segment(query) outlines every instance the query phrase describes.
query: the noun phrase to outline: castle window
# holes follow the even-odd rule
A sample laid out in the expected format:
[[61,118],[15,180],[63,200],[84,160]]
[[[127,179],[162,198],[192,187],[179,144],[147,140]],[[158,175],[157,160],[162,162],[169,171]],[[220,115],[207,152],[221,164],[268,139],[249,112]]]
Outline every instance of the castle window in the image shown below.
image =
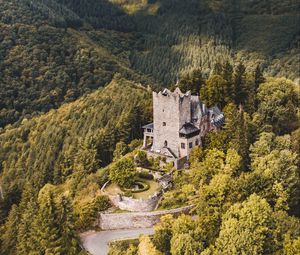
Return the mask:
[[166,122],[163,122],[163,126],[166,126]]
[[181,149],[185,149],[185,143],[181,143]]
[[192,148],[193,146],[192,142],[189,143],[189,148]]
[[166,147],[168,146],[168,142],[166,140],[164,143],[165,148]]
[[196,146],[200,145],[199,144],[199,140],[197,138],[195,142]]

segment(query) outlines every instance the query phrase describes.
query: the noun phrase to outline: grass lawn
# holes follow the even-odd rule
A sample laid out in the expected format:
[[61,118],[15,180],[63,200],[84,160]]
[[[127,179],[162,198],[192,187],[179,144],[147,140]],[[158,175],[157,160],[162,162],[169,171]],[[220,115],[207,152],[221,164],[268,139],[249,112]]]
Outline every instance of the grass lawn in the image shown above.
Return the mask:
[[148,190],[138,193],[135,193],[133,194],[134,198],[141,199],[139,198],[143,199],[147,199],[152,195],[159,190],[159,185],[156,181],[152,180],[147,180],[143,179],[143,182],[147,183],[150,187]]

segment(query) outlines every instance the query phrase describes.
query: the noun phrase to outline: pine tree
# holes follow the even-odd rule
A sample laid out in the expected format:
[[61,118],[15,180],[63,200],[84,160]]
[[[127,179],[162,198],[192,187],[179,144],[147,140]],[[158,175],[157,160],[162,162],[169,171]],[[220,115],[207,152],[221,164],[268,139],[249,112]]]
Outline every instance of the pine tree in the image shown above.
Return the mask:
[[[36,234],[32,232],[33,226],[33,222],[36,216],[38,209],[38,207],[35,198],[28,201],[24,210],[20,211],[22,213],[20,217],[20,221],[18,225],[17,244],[17,254],[22,255],[26,255],[30,254],[33,250],[33,248],[36,244],[35,240],[32,235]],[[22,204],[25,206],[25,203]],[[22,208],[20,205],[20,209]]]
[[78,238],[75,231],[74,222],[75,222],[70,200],[65,196],[64,195],[59,198],[57,205],[57,225],[59,229],[59,234],[61,241],[61,250],[62,250],[61,254],[75,255],[79,254],[80,248],[78,245]]
[[245,102],[246,96],[247,96],[247,92],[245,86],[245,78],[246,72],[245,74],[246,69],[244,65],[241,63],[239,63],[235,70],[234,75],[234,79],[235,97],[235,103],[238,105]]
[[226,61],[222,68],[222,76],[225,81],[226,79],[226,86],[224,90],[224,100],[226,103],[230,103],[234,102],[235,98],[235,94],[236,94],[233,81],[233,68],[231,64],[227,61]]
[[62,245],[64,245],[59,232],[58,216],[58,212],[54,200],[53,185],[46,185],[39,193],[38,203],[39,207],[37,214],[33,222],[31,231],[30,232],[35,244],[32,248],[31,252],[36,253],[43,252],[41,253],[47,255],[49,254],[58,255],[62,254],[63,249]]
[[263,73],[259,65],[257,65],[255,70],[254,73],[254,81],[255,87],[255,91],[256,93],[260,85],[261,84],[265,82],[265,77],[264,79]]
[[98,169],[99,165],[99,161],[95,144],[93,142],[92,137],[89,137],[85,139],[80,141],[79,142],[79,146],[78,151],[75,157],[74,168],[77,172],[91,173],[95,172]]
[[1,247],[0,254],[7,255],[12,255],[16,254],[16,249],[18,232],[19,214],[18,207],[15,205],[13,205],[10,211],[3,228],[3,233],[0,237],[0,241]]

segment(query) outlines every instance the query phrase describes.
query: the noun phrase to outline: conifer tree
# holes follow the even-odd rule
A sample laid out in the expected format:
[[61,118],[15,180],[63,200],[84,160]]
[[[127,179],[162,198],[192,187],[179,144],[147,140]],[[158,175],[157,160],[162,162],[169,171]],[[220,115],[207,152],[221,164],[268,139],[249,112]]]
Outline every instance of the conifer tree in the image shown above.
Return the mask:
[[39,193],[38,203],[39,207],[38,211],[33,223],[33,226],[30,232],[35,244],[30,252],[37,253],[42,252],[42,254],[50,254],[57,255],[62,254],[62,248],[63,242],[62,237],[59,232],[58,217],[58,211],[54,201],[54,197],[53,188],[51,185],[46,185]]
[[75,231],[74,223],[75,221],[73,213],[73,210],[71,206],[71,203],[68,197],[62,195],[59,199],[57,203],[57,215],[58,213],[57,222],[57,226],[59,229],[59,235],[61,239],[61,254],[76,255],[79,253],[80,248],[78,245],[78,239],[77,235]]
[[94,172],[98,169],[99,165],[99,162],[96,148],[91,137],[86,138],[86,139],[79,141],[79,146],[78,151],[75,157],[74,163],[74,167],[75,171],[79,172],[90,173]]
[[245,82],[245,78],[246,72],[245,74],[246,69],[244,65],[241,63],[239,63],[237,67],[235,69],[233,81],[234,82],[235,94],[235,103],[238,105],[245,102],[245,101],[247,94],[246,86]]
[[[38,208],[37,204],[35,199],[30,199],[26,204],[26,208],[19,212],[22,212],[20,217],[20,221],[18,225],[17,246],[17,254],[24,255],[30,254],[33,250],[33,247],[36,247],[37,243],[36,244],[35,238],[33,238],[36,233],[34,233],[33,228],[34,227],[33,222],[37,214]],[[25,203],[22,204],[25,206]],[[20,209],[22,208],[20,205]]]
[[255,70],[254,73],[254,81],[255,87],[255,91],[256,93],[260,85],[261,84],[265,82],[265,77],[264,79],[263,73],[261,69],[260,65],[257,65]]
[[1,247],[0,254],[7,255],[12,255],[16,254],[16,250],[18,231],[19,217],[19,213],[17,205],[13,205],[10,211],[3,228],[3,231],[0,232],[1,233],[0,240]]

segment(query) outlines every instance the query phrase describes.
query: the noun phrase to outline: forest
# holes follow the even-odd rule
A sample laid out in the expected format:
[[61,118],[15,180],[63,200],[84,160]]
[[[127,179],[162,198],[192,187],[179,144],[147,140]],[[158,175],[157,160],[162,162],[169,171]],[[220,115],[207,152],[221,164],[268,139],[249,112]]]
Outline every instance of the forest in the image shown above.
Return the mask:
[[123,77],[155,88],[176,83],[181,76],[199,68],[204,75],[209,76],[216,62],[230,61],[232,63],[241,61],[249,68],[255,69],[256,65],[260,64],[267,75],[276,76],[297,80],[299,76],[299,50],[297,46],[299,42],[299,16],[297,12],[299,5],[293,0],[281,1],[277,0],[259,1],[228,1],[162,0],[158,1],[82,0],[71,1],[41,0],[32,1],[26,0],[5,0],[0,7],[0,98],[0,128],[37,115],[47,112],[109,83],[116,72],[121,73]]
[[0,255],[45,254],[86,254],[80,243],[78,233],[91,228],[98,212],[110,207],[109,199],[98,191],[106,181],[115,177],[114,172],[119,159],[135,153],[141,145],[142,131],[141,127],[152,120],[152,91],[167,87],[173,90],[177,85],[184,92],[190,90],[208,106],[217,105],[226,115],[224,128],[205,137],[202,148],[192,151],[189,171],[174,173],[174,187],[165,193],[159,208],[168,209],[184,205],[194,205],[193,218],[184,215],[177,218],[166,216],[155,227],[155,234],[130,243],[122,243],[111,248],[110,255],[127,255],[142,254],[144,249],[150,254],[194,255],[231,254],[296,254],[300,252],[300,164],[299,153],[300,149],[299,26],[299,2],[291,0],[248,1],[244,0],[74,0],[6,0],[0,2]]

